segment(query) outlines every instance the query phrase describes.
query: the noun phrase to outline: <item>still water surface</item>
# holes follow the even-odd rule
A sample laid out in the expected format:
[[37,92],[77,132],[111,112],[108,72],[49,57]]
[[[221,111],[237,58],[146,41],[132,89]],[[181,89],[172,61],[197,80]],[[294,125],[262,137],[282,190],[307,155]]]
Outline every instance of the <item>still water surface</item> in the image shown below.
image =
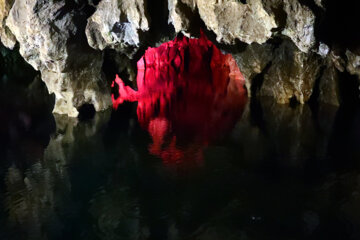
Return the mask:
[[[93,114],[81,114],[78,120],[51,114],[54,100],[38,77],[29,87],[3,76],[0,82],[0,239],[13,240],[33,239],[160,240],[195,240],[340,239],[360,239],[360,108],[346,105],[339,108],[323,105],[279,105],[270,99],[246,99],[239,71],[232,74],[235,62],[228,56],[223,56],[205,40],[200,40],[200,44],[206,51],[195,49],[188,53],[179,51],[173,54],[174,60],[144,69],[144,63],[138,71],[138,91],[126,88],[118,78],[117,83],[122,89],[118,109]],[[185,56],[203,59],[190,65]],[[180,47],[187,46],[187,40],[180,39]],[[224,66],[231,70],[224,72]]]
[[[139,124],[136,113],[137,103],[123,103],[117,111],[98,112],[93,118],[71,119],[63,116],[51,114],[51,107],[40,103],[27,91],[3,87],[1,108],[0,223],[0,239],[202,239],[206,240],[219,239],[360,239],[360,147],[360,109],[342,107],[338,109],[326,106],[318,107],[278,105],[269,99],[248,101],[235,121],[223,121],[226,126],[219,124],[218,128],[228,130],[206,144],[196,138],[198,132],[194,129],[190,132],[184,131],[182,138],[189,136],[187,144],[176,144],[176,150],[188,153],[181,161],[166,161],[158,154],[150,153],[155,140],[150,132]],[[165,149],[172,144],[170,138],[158,150]]]

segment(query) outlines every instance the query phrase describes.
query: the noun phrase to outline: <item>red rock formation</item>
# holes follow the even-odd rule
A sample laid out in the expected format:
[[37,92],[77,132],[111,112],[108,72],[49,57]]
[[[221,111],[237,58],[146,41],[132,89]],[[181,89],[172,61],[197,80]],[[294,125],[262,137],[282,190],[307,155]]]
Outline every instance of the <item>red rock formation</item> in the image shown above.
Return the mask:
[[119,96],[116,100],[112,94],[113,105],[115,109],[125,101],[138,101],[137,113],[139,122],[143,128],[148,130],[154,142],[149,147],[150,153],[159,156],[167,163],[192,162],[201,162],[203,148],[210,143],[221,137],[232,129],[242,112],[247,99],[244,79],[231,54],[224,55],[213,43],[203,36],[199,39],[191,39],[184,37],[179,37],[174,40],[163,44],[157,48],[149,48],[137,64],[138,69],[137,82],[138,92],[124,85],[123,81],[117,76],[111,87],[119,86]]

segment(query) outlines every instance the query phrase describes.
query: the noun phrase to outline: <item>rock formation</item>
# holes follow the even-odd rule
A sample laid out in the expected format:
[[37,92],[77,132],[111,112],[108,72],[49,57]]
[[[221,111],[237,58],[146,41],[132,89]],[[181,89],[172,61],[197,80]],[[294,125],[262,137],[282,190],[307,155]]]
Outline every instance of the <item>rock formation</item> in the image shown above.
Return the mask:
[[339,86],[340,82],[340,78],[339,73],[344,71],[344,63],[339,62],[340,57],[336,55],[334,51],[332,51],[326,55],[324,62],[325,68],[319,81],[319,95],[318,102],[329,104],[335,106],[339,106],[341,102],[340,92],[340,88]]
[[346,68],[349,73],[355,75],[357,75],[360,79],[360,56],[355,54],[352,52],[348,50],[346,51],[347,63]]
[[284,10],[287,15],[287,20],[285,29],[282,32],[282,34],[289,37],[296,45],[302,52],[307,52],[314,46],[315,42],[314,30],[315,16],[311,10],[305,6],[303,6],[296,0],[284,0]]
[[95,13],[88,19],[88,23],[86,29],[86,33],[90,46],[96,49],[103,50],[106,48],[110,48],[115,49],[120,52],[125,53],[131,57],[136,51],[140,44],[143,40],[142,35],[149,30],[149,22],[148,15],[146,11],[147,0],[103,0],[98,5]]
[[302,104],[309,100],[312,94],[315,82],[319,74],[320,66],[320,59],[315,53],[307,54],[300,51],[292,41],[285,40],[278,49],[276,49],[274,58],[271,66],[266,74],[265,74],[263,83],[260,90],[260,95],[265,96],[270,96],[276,99],[278,103],[289,103],[291,98],[296,98],[296,100]]
[[[224,52],[232,54],[244,75],[249,96],[254,93],[253,97],[260,95],[273,97],[279,103],[288,103],[292,98],[301,103],[307,102],[315,91],[319,101],[338,106],[342,102],[339,92],[343,76],[339,72],[345,71],[360,78],[358,48],[356,43],[350,45],[351,39],[342,41],[346,36],[337,37],[336,32],[346,33],[346,31],[322,27],[330,22],[327,18],[329,10],[334,15],[334,7],[329,1],[267,0],[164,0],[154,3],[144,0],[96,0],[92,1],[82,0],[71,1],[63,0],[51,0],[47,1],[35,0],[2,0],[0,4],[0,37],[3,44],[12,49],[17,41],[23,58],[35,69],[40,71],[50,93],[54,93],[56,97],[54,112],[74,117],[78,115],[78,108],[87,103],[94,105],[97,112],[111,106],[109,84],[104,81],[103,72],[113,79],[116,71],[120,71],[130,80],[135,77],[136,62],[147,47],[158,46],[164,42],[172,39],[175,33],[182,33],[189,37],[198,37],[201,28],[217,47]],[[106,68],[111,64],[115,66],[110,72]],[[107,57],[104,63],[104,52]]]
[[41,72],[43,80],[46,84],[50,93],[54,93],[56,97],[56,101],[54,109],[54,113],[66,114],[75,118],[78,114],[78,108],[84,104],[89,103],[93,104],[97,111],[105,109],[111,104],[108,89],[101,77],[102,57],[102,53],[91,49],[86,42],[81,41],[84,31],[82,27],[77,25],[78,18],[83,17],[75,9],[71,9],[65,1],[46,1],[46,2],[35,0],[26,1],[16,0],[11,10],[7,19],[7,25],[15,36],[20,45],[20,53],[28,63]]
[[237,39],[243,42],[250,44],[254,42],[263,43],[270,38],[272,34],[271,29],[276,28],[277,27],[273,16],[270,16],[263,7],[261,0],[253,0],[246,4],[240,2],[235,0],[226,1],[206,0],[192,0],[188,1],[184,0],[168,0],[169,12],[169,21],[174,25],[176,32],[189,33],[190,28],[192,23],[191,20],[192,15],[199,14],[201,19],[205,24],[207,28],[215,33],[217,41],[229,44],[234,43]]
[[1,1],[0,2],[0,39],[4,46],[9,47],[7,48],[13,49],[16,43],[16,39],[15,37],[7,27],[6,24],[6,19],[8,16],[10,10],[14,2],[14,0],[3,0]]
[[262,73],[265,67],[269,64],[273,57],[273,49],[274,47],[270,44],[261,44],[263,45],[255,43],[248,45],[244,51],[238,54],[234,54],[234,58],[235,58],[240,69],[245,78],[246,86],[248,90],[248,95],[251,96],[251,91],[252,81],[257,75]]

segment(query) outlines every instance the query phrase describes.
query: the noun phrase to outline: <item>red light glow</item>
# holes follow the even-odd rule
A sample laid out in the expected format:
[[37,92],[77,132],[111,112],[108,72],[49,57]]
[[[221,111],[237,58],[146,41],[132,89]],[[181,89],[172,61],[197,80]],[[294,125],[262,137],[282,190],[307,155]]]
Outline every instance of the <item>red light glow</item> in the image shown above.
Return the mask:
[[111,87],[118,87],[119,97],[115,99],[112,94],[113,107],[116,108],[125,101],[138,101],[137,112],[138,120],[141,126],[148,131],[154,141],[149,147],[150,153],[160,157],[166,163],[177,163],[190,162],[198,164],[202,163],[203,149],[210,143],[222,137],[231,130],[242,114],[247,98],[244,79],[233,57],[229,54],[224,54],[210,41],[203,35],[198,39],[191,39],[184,37],[179,37],[156,48],[149,48],[137,64],[137,82],[138,92],[127,86],[117,75]]

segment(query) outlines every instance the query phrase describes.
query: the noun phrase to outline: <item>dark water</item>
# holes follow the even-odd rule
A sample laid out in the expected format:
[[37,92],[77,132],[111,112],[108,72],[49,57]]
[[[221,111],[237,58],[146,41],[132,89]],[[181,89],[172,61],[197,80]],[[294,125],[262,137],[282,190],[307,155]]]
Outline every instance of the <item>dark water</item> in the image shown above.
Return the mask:
[[[78,120],[51,114],[52,97],[45,99],[33,89],[41,89],[46,97],[46,91],[40,81],[30,90],[2,82],[0,104],[0,239],[196,239],[200,240],[231,239],[360,239],[360,111],[357,107],[301,106],[278,105],[269,99],[248,102],[237,120],[218,124],[219,129],[229,129],[208,142],[195,141],[196,129],[191,130],[189,144],[178,144],[177,149],[188,153],[181,161],[166,161],[161,157],[148,153],[154,139],[137,121],[136,103],[124,103],[116,112],[111,110],[97,114],[91,119],[85,115]],[[199,161],[199,152],[203,155]],[[170,146],[171,142],[163,145]]]

